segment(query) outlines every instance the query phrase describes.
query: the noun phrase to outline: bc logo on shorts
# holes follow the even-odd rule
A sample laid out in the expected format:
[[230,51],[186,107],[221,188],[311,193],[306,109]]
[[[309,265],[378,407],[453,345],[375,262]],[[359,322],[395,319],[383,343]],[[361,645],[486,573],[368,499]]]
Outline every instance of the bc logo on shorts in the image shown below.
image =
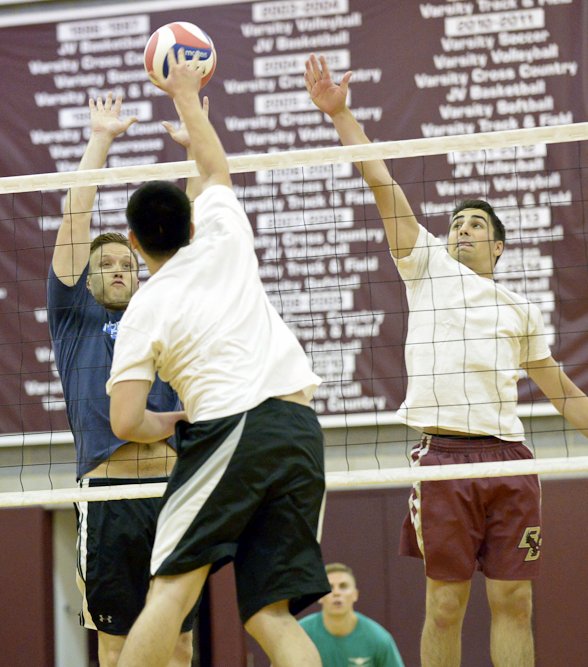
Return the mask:
[[527,549],[528,551],[524,559],[525,562],[534,561],[538,559],[540,555],[541,543],[542,543],[541,530],[539,526],[535,526],[526,528],[518,546],[519,549]]

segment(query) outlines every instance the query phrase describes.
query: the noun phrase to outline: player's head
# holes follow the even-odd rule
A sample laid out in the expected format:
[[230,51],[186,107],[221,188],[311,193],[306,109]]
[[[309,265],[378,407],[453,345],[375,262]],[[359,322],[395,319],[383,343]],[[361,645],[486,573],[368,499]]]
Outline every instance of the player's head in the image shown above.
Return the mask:
[[107,233],[97,236],[91,243],[90,248],[89,269],[87,281],[87,287],[97,302],[112,310],[124,310],[127,306],[133,293],[138,289],[139,282],[138,275],[138,260],[130,245],[128,238],[120,233]]
[[153,181],[143,185],[132,195],[127,205],[126,214],[131,232],[138,244],[141,254],[145,253],[157,260],[167,259],[175,254],[178,249],[189,244],[192,232],[191,219],[191,205],[189,199],[183,191],[172,183],[165,181]]
[[452,212],[448,238],[448,250],[451,256],[476,271],[486,264],[490,265],[490,273],[504,250],[505,236],[505,227],[490,204],[483,200],[471,199],[460,202]]
[[319,600],[324,614],[328,616],[335,616],[340,617],[352,613],[355,602],[358,600],[359,594],[356,583],[355,577],[351,568],[342,563],[329,563],[325,568],[328,579],[331,586],[331,592]]

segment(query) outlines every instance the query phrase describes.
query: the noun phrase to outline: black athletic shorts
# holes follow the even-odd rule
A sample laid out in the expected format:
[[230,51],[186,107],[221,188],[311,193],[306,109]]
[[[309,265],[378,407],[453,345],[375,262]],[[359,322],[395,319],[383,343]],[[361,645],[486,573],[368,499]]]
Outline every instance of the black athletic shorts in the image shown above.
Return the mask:
[[[78,526],[77,551],[77,583],[83,597],[83,607],[80,613],[80,622],[84,627],[115,635],[127,635],[136,619],[143,608],[150,581],[149,567],[158,513],[162,498],[84,502],[76,503]],[[168,478],[123,479],[87,478],[80,481],[82,487],[109,486],[127,484],[165,482]],[[181,631],[186,632],[193,628],[196,607],[184,621]]]
[[290,611],[295,614],[330,591],[317,538],[320,532],[325,493],[323,435],[314,411],[308,407],[278,399],[269,399],[250,411],[225,418],[194,423],[180,422],[177,428],[178,460],[170,478],[159,517],[151,567],[152,574],[170,575],[188,572],[212,563],[212,572],[234,559],[239,609],[243,623],[266,605],[287,599],[290,603]]

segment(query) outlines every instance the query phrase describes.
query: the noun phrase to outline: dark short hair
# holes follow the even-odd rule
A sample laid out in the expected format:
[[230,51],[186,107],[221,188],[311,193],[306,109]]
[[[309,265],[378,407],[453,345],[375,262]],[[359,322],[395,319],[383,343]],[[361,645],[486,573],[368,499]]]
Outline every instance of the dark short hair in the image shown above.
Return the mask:
[[123,234],[115,232],[111,232],[107,233],[104,233],[97,236],[93,239],[90,245],[90,257],[97,250],[106,244],[115,243],[121,244],[128,248],[135,259],[137,270],[138,268],[138,259],[136,254],[132,248],[129,239]]
[[191,206],[189,199],[183,191],[175,185],[167,181],[154,181],[145,184],[133,193],[127,205],[126,214],[129,226],[135,235],[142,248],[149,254],[155,257],[168,257],[172,255],[180,248],[189,244],[190,240]]
[[496,214],[492,206],[484,200],[474,199],[468,199],[458,203],[452,212],[451,216],[451,220],[461,211],[467,209],[478,209],[482,210],[488,214],[493,228],[495,241],[502,241],[504,244],[506,235],[504,225],[500,219]]

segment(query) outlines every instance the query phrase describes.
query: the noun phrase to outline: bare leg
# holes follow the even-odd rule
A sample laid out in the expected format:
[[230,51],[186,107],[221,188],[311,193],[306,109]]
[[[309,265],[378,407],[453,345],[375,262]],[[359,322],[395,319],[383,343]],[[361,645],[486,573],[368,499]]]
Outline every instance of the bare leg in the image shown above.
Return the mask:
[[422,667],[459,667],[461,663],[461,636],[463,621],[469,598],[471,581],[455,582],[446,582],[438,581],[427,578],[426,599],[426,615],[421,640],[421,657]]
[[126,635],[112,635],[98,630],[98,657],[100,667],[116,667],[123,646],[126,639]]
[[197,600],[206,580],[211,565],[207,565],[194,571],[179,575],[169,576],[158,576],[153,579],[147,598],[146,604],[128,636],[121,654],[118,667],[167,667],[172,657],[180,632],[182,622]]
[[176,643],[172,657],[166,667],[190,667],[192,663],[193,647],[193,634],[191,631],[181,633]]
[[321,667],[322,663],[318,651],[308,636],[288,610],[288,601],[281,601],[264,608],[248,620],[245,625],[246,630],[260,645],[271,661],[273,667]]
[[531,667],[535,665],[533,636],[532,629],[532,586],[530,581],[504,581],[487,579],[486,584],[489,603],[492,615],[490,641],[492,662],[495,667]]

